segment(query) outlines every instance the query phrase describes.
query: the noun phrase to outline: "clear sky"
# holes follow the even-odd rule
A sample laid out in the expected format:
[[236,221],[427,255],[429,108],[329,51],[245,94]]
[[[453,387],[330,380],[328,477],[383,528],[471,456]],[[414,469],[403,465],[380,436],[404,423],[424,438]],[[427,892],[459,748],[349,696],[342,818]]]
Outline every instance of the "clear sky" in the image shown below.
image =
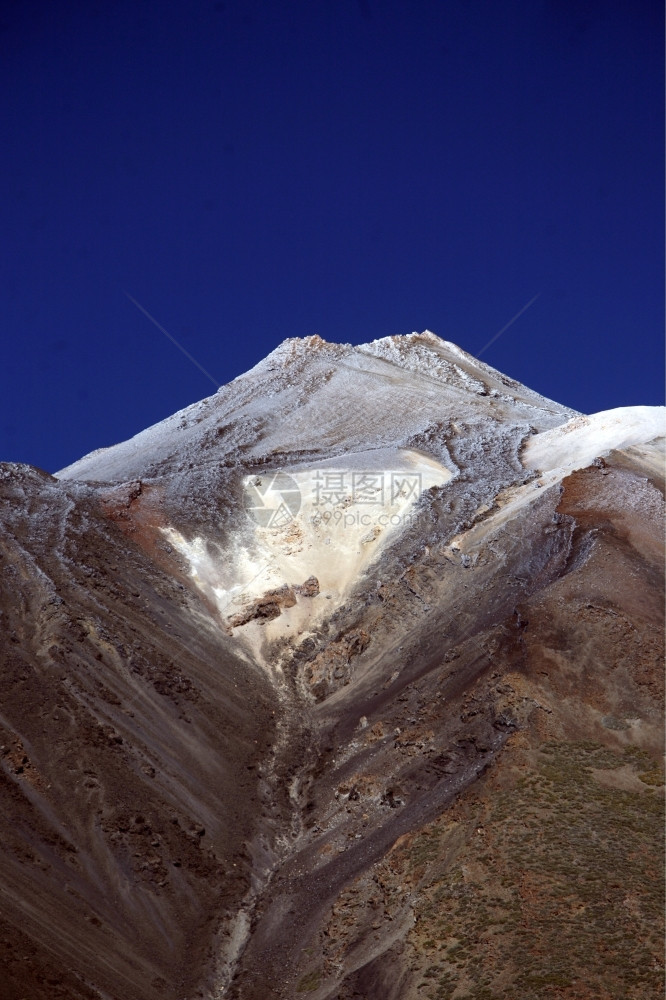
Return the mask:
[[485,361],[550,397],[588,413],[620,405],[663,403],[663,13],[661,0],[164,0],[21,1],[4,3],[0,17],[1,251],[0,460],[25,461],[52,472],[93,449],[118,442],[215,390],[211,382],[126,297],[133,297],[221,384],[255,364],[286,337],[318,334],[328,340],[355,343],[426,328],[476,354],[537,294],[537,298],[482,356]]

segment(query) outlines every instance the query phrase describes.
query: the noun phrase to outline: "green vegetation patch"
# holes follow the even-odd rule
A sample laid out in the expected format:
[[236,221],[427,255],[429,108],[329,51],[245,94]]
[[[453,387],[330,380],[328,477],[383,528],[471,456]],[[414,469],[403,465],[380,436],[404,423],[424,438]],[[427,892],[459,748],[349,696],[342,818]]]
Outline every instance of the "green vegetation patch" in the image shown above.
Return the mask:
[[321,979],[321,970],[314,970],[303,976],[299,981],[296,987],[296,991],[299,993],[303,993],[315,991],[319,987]]
[[[587,741],[544,744],[540,749],[537,766],[509,790],[497,793],[486,805],[481,824],[444,872],[437,854],[437,823],[425,840],[421,834],[412,848],[412,863],[431,864],[437,878],[427,875],[422,882],[417,924],[411,939],[422,958],[418,995],[434,1000],[515,1000],[595,996],[623,1000],[663,1000],[664,872],[664,797],[653,789],[664,776],[647,752],[632,746],[621,752]],[[597,782],[593,772],[628,766],[644,781],[645,791],[630,791]]]

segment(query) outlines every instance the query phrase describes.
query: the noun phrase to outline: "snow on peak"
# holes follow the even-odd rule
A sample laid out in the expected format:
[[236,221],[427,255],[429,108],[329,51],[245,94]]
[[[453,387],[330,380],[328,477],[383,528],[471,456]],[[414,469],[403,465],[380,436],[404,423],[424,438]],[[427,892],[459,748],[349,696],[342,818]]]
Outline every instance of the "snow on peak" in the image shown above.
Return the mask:
[[413,446],[415,441],[436,459],[446,458],[446,426],[511,428],[522,433],[546,432],[577,416],[576,412],[541,396],[428,330],[421,333],[386,337],[358,346],[330,343],[317,336],[287,339],[250,371],[234,379],[214,395],[179,412],[121,444],[93,452],[57,474],[60,479],[115,482],[183,473],[223,463],[226,467],[257,464],[292,465],[298,457],[320,460],[344,453]]
[[460,551],[482,544],[486,531],[512,517],[572,471],[615,449],[644,444],[664,435],[664,407],[628,407],[586,417],[543,397],[430,332],[377,339],[366,345],[330,344],[318,336],[286,339],[267,358],[216,393],[121,444],[89,455],[58,474],[63,479],[116,482],[158,480],[156,492],[166,498],[159,508],[159,530],[224,628],[256,662],[274,663],[271,642],[304,633],[349,600],[356,585],[375,570],[382,555],[421,516],[435,518],[442,536],[454,537]]

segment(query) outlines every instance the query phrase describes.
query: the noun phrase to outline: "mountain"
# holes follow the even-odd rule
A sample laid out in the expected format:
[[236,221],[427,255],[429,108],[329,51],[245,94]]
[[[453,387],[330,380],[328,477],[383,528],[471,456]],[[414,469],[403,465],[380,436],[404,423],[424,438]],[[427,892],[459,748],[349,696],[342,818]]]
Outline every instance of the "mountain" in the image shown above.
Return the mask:
[[428,332],[352,346],[289,339],[255,368],[207,398],[119,445],[95,452],[53,476],[27,466],[0,464],[0,609],[2,689],[0,712],[0,996],[5,1000],[164,1000],[289,998],[391,1000],[482,998],[653,998],[663,990],[663,620],[664,408],[631,406],[588,417],[551,402]]

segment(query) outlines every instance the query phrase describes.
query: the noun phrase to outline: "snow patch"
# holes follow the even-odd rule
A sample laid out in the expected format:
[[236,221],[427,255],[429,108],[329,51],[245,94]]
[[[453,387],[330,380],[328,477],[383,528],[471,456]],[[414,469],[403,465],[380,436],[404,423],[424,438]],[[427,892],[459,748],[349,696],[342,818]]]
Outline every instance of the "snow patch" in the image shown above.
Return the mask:
[[[186,559],[193,582],[214,602],[225,624],[251,645],[256,656],[265,641],[298,634],[339,607],[367,569],[394,536],[410,524],[423,491],[448,483],[455,473],[432,458],[408,449],[377,449],[323,462],[312,468],[291,468],[249,476],[244,479],[247,515],[246,529],[225,550],[212,538],[195,537],[189,541],[173,527],[161,528],[171,545]],[[267,619],[259,615],[239,626],[232,625],[266,595],[286,587],[298,597],[291,604],[283,601],[278,615]],[[299,594],[298,588],[315,577],[319,592]]]
[[617,408],[587,416],[580,415],[559,426],[534,435],[525,444],[521,458],[524,467],[542,472],[560,469],[564,474],[583,468],[613,450],[647,443],[666,435],[666,407],[635,406]]

